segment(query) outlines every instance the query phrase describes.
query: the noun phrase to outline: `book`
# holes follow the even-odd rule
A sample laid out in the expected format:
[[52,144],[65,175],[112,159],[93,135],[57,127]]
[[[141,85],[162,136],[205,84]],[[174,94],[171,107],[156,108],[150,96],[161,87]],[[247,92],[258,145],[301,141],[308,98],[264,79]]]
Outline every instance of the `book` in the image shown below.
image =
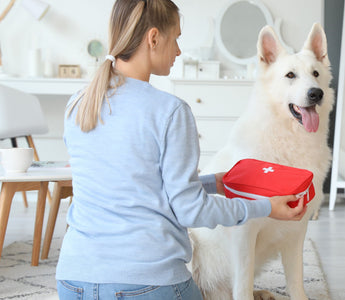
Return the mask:
[[67,161],[34,161],[31,165],[30,167],[35,169],[44,168],[55,168],[53,169],[62,168],[69,168],[70,166],[69,162]]

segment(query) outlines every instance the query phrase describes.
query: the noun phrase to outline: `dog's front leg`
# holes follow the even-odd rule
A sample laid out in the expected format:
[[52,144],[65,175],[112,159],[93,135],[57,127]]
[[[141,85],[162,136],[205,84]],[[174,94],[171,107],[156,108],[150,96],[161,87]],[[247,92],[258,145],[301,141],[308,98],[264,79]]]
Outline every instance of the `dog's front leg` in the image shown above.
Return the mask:
[[305,235],[306,230],[303,230],[301,225],[301,230],[298,234],[298,236],[296,240],[291,239],[290,243],[285,246],[281,252],[282,256],[282,262],[284,267],[286,280],[287,284],[287,289],[290,295],[290,300],[308,300],[304,290],[303,279],[303,247]]
[[237,246],[231,247],[232,252],[231,255],[233,264],[232,267],[232,272],[233,300],[253,300],[254,273],[255,267],[255,248],[257,233],[254,227],[251,228],[250,223],[242,226],[234,228],[231,241]]

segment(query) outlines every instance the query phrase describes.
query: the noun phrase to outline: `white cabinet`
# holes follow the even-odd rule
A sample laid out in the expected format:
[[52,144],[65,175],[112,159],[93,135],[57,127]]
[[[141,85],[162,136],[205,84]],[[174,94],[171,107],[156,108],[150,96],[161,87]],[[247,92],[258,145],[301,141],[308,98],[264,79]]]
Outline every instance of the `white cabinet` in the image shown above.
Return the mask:
[[182,80],[173,79],[173,93],[180,98],[184,100],[189,104],[196,119],[200,141],[201,153],[199,169],[201,170],[208,162],[212,156],[226,144],[230,130],[234,123],[242,113],[248,103],[253,87],[254,82],[245,80]]

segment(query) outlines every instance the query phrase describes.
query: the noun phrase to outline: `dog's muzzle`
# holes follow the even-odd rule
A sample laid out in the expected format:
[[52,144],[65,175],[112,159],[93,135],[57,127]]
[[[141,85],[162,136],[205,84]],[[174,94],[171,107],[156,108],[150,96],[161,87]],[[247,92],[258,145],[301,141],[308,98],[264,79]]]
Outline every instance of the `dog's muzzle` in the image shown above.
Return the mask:
[[309,104],[311,105],[304,107],[296,105],[297,104],[290,103],[289,106],[290,111],[297,121],[302,124],[307,132],[317,132],[319,125],[319,116],[316,110],[316,105],[321,105],[322,99],[324,94],[321,88],[310,88],[307,94]]

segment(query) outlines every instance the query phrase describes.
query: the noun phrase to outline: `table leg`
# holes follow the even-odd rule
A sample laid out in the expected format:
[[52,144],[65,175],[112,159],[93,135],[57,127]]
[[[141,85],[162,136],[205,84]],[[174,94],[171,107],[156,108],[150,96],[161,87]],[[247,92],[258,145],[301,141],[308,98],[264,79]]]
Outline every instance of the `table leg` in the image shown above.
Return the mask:
[[47,191],[49,182],[40,182],[40,188],[38,193],[38,197],[36,211],[35,225],[34,234],[33,244],[31,265],[34,266],[38,266],[39,259],[39,255],[41,243],[42,231],[44,215],[46,199]]
[[0,196],[0,259],[3,247],[4,240],[8,222],[8,219],[12,202],[13,197],[16,189],[15,188],[15,183],[7,182],[3,182],[2,185]]
[[72,196],[73,192],[72,191],[72,185],[71,181],[64,181],[60,182],[55,182],[51,205],[45,234],[41,255],[41,259],[47,259],[49,252],[52,238],[55,227],[57,216],[62,198],[66,198],[67,197]]
[[52,202],[50,208],[49,216],[44,239],[42,251],[41,255],[41,259],[45,259],[48,258],[48,254],[50,249],[50,246],[54,230],[57,216],[60,205],[60,195],[62,187],[60,186],[58,182],[56,182],[54,188],[52,198]]

